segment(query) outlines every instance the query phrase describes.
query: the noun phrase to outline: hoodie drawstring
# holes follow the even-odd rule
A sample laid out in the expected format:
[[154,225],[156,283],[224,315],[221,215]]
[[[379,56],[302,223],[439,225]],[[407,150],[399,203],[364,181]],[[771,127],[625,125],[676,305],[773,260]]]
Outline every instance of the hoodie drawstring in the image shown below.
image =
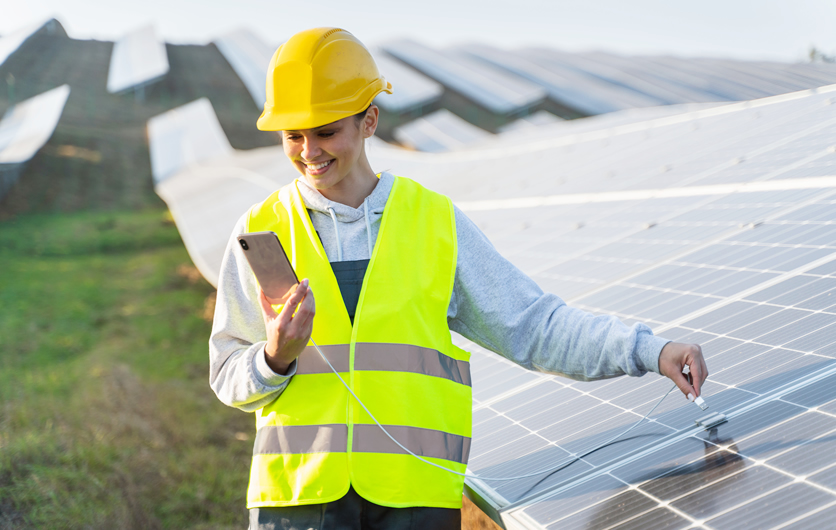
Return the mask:
[[336,217],[335,213],[332,207],[328,207],[328,211],[330,214],[334,224],[338,250],[338,261],[343,261],[342,251],[339,233],[338,223]]
[[[338,261],[343,261],[343,256],[339,232],[338,223],[334,209],[328,206],[327,211],[330,213],[334,226],[338,249]],[[369,259],[371,259],[373,248],[371,233],[371,227],[369,217],[368,202],[364,201],[365,222],[367,230],[367,239],[369,254]]]
[[371,234],[371,228],[369,218],[368,204],[368,200],[364,200],[363,205],[364,205],[365,221],[367,230],[367,234],[369,254],[369,259],[371,259],[372,255],[373,248]]

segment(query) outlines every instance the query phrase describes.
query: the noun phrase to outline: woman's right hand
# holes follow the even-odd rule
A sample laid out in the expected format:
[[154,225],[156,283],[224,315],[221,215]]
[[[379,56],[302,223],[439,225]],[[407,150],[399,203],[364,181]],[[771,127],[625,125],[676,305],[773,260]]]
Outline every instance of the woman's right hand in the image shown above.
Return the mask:
[[[308,279],[304,279],[282,308],[279,314],[275,311],[260,289],[259,296],[267,334],[267,343],[264,351],[267,364],[274,371],[279,374],[285,374],[290,364],[301,354],[311,337],[315,307],[314,297],[310,288]],[[294,314],[297,304],[299,309]]]

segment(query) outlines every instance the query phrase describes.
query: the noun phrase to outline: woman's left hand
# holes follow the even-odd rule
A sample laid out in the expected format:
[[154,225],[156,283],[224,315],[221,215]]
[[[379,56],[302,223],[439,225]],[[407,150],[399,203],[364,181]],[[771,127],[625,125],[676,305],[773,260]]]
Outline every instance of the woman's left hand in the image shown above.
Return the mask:
[[[701,388],[708,375],[708,370],[700,346],[696,344],[689,344],[670,342],[661,351],[659,359],[659,368],[661,374],[671,379],[686,396],[692,395],[690,401],[700,396]],[[693,385],[682,371],[687,364],[690,368],[690,375]]]

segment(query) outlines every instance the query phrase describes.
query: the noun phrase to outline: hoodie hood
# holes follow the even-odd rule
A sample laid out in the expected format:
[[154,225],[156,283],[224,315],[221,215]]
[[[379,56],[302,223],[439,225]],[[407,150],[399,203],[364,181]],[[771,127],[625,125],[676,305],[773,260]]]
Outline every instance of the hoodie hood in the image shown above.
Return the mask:
[[367,206],[370,214],[382,215],[394,182],[394,176],[387,172],[381,172],[378,183],[370,195],[364,200],[364,204],[357,208],[329,200],[313,187],[302,177],[297,178],[298,187],[308,209],[325,214],[329,216],[332,209],[339,223],[350,223],[362,220],[365,216],[365,210]]
[[302,177],[297,179],[297,186],[308,210],[312,221],[330,261],[350,261],[370,259],[374,246],[385,206],[394,183],[394,176],[383,171],[375,188],[358,209],[347,205],[329,200],[313,187]]

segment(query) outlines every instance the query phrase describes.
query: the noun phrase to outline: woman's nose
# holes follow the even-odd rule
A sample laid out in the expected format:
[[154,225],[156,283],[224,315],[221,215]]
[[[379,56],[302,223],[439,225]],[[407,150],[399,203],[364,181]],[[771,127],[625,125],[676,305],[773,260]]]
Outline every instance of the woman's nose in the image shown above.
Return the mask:
[[321,154],[321,150],[318,145],[315,139],[308,139],[306,138],[303,144],[301,154],[302,158],[308,161],[316,160],[314,159]]

